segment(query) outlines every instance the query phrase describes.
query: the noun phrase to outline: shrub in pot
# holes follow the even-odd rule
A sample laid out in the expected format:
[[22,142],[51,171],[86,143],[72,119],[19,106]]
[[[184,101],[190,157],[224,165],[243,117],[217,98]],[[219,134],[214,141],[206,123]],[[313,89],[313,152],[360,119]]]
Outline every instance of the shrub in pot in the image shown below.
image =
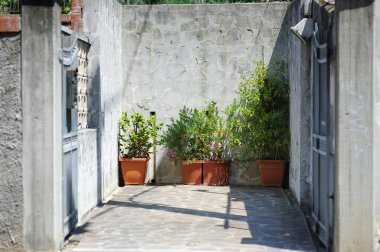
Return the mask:
[[153,116],[146,118],[141,114],[135,112],[129,117],[127,112],[123,112],[119,122],[119,140],[120,156],[119,160],[121,164],[122,175],[125,184],[144,184],[147,163],[153,146],[157,144],[156,138],[162,125],[160,124],[157,125],[155,116]]
[[246,160],[256,158],[258,165],[259,163],[262,184],[266,186],[280,186],[282,185],[286,161],[288,157],[288,148],[290,136],[289,131],[289,85],[286,77],[285,66],[282,62],[276,62],[268,66],[258,60],[254,71],[251,75],[245,76],[239,86],[239,96],[228,109],[231,117],[230,125],[234,130],[236,137],[236,143],[241,147],[243,155],[246,155]]
[[167,125],[167,129],[162,136],[162,143],[164,147],[168,149],[168,157],[173,160],[181,160],[183,165],[182,172],[184,184],[202,184],[202,164],[210,149],[208,142],[209,138],[208,127],[205,119],[205,115],[201,110],[184,107],[179,111],[179,115],[178,119],[171,118],[171,122]]
[[232,135],[230,129],[227,125],[226,120],[219,113],[217,106],[215,102],[209,102],[204,111],[206,115],[206,119],[210,129],[210,152],[208,158],[204,161],[203,168],[203,185],[227,185],[229,181],[229,165],[230,151],[231,139]]
[[168,150],[168,155],[171,160],[182,160],[183,166],[182,172],[184,184],[201,184],[203,179],[203,184],[210,185],[223,185],[228,183],[228,162],[222,160],[226,155],[227,137],[227,131],[222,117],[218,113],[217,107],[215,102],[209,102],[203,110],[193,109],[185,107],[180,110],[178,119],[171,119],[171,123],[167,125],[167,129],[162,138],[162,143]]

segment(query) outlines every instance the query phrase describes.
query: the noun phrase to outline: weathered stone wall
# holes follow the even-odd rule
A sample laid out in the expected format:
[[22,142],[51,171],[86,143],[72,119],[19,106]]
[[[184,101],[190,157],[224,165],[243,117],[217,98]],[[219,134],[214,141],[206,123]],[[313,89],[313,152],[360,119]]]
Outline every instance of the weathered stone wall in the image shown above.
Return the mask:
[[[311,151],[310,142],[310,134],[311,98],[310,89],[311,85],[310,80],[310,43],[305,44],[291,33],[288,42],[288,62],[290,90],[290,129],[291,135],[290,154],[289,177],[289,186],[300,204],[310,204],[311,177],[310,174],[310,155]],[[290,26],[294,26],[302,19],[305,7],[303,0],[293,1],[290,17]]]
[[[289,186],[297,200],[300,201],[300,129],[301,106],[300,87],[302,84],[300,78],[300,66],[304,63],[300,57],[302,44],[300,40],[295,36],[291,35],[288,41],[289,65],[288,63],[289,71],[290,99],[290,137],[291,135],[290,149],[289,182]],[[290,25],[294,26],[300,19],[301,14],[299,1],[294,1],[292,5],[291,12]]]
[[23,248],[22,242],[23,236],[23,187],[22,164],[22,128],[21,93],[21,41],[19,33],[0,33],[0,251],[21,251]]
[[[241,78],[242,73],[251,69],[255,60],[263,60],[267,63],[274,59],[287,59],[287,39],[288,35],[287,12],[290,3],[264,3],[262,4],[199,5],[124,6],[122,22],[123,28],[123,99],[122,106],[123,110],[144,112],[147,116],[152,111],[156,112],[158,121],[169,122],[170,117],[177,117],[180,108],[185,105],[191,107],[202,107],[205,101],[215,100],[222,109],[236,97],[236,90]],[[181,182],[181,173],[180,166],[175,166],[167,159],[163,150],[159,149],[157,156],[157,167],[156,176],[157,182],[166,183]],[[254,167],[245,170],[232,165],[230,183],[235,184],[253,184],[258,182]]]
[[[374,238],[373,242],[374,246],[373,251],[380,252],[380,154],[379,156],[380,150],[380,32],[374,32],[374,48],[373,52],[374,58],[373,71],[374,75],[374,79],[373,83],[374,87],[373,97],[374,101],[374,114],[374,122],[373,120],[374,125],[373,146],[374,146],[373,153],[373,158],[374,178],[373,182],[374,188],[374,192],[373,196],[375,213],[374,224]],[[374,8],[374,31],[380,31],[380,2],[376,0]]]
[[97,129],[84,129],[78,131],[78,219],[80,223],[82,218],[93,208],[97,205],[98,201],[98,186],[97,181],[98,177],[97,154]]
[[108,196],[118,186],[118,145],[117,140],[118,126],[117,122],[121,113],[120,109],[122,89],[122,75],[121,56],[122,49],[121,38],[121,4],[116,0],[85,0],[83,3],[83,31],[89,35],[91,43],[89,55],[89,128],[98,128],[98,146],[99,174],[98,181],[99,193],[98,200],[100,201]]

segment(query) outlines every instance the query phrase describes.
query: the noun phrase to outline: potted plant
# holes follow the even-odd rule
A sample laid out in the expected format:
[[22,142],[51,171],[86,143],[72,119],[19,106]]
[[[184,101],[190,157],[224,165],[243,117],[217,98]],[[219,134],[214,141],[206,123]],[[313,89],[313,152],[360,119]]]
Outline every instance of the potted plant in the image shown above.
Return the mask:
[[156,138],[161,127],[161,124],[156,125],[156,120],[155,115],[145,119],[142,114],[135,112],[129,117],[127,112],[123,112],[119,122],[119,135],[120,159],[122,175],[125,184],[144,184],[145,179],[146,167],[153,146],[157,144]]
[[285,72],[285,65],[279,61],[267,66],[260,61],[256,63],[255,71],[251,75],[243,77],[243,81],[239,84],[239,96],[229,108],[230,114],[235,114],[235,120],[232,120],[232,126],[237,136],[239,145],[243,147],[243,153],[250,158],[254,155],[260,168],[261,182],[264,186],[282,186],[286,161],[288,157],[289,133],[289,87]]
[[178,120],[171,119],[171,123],[167,125],[167,129],[162,138],[162,143],[168,150],[167,154],[170,159],[175,160],[182,160],[182,172],[184,184],[225,185],[228,184],[228,162],[224,160],[227,155],[226,148],[228,145],[227,137],[229,132],[225,126],[225,122],[218,112],[217,106],[215,102],[209,102],[203,110],[191,109],[185,107],[180,110]]
[[227,127],[226,121],[219,113],[216,102],[209,102],[204,110],[206,116],[206,120],[209,130],[209,134],[210,152],[208,158],[204,161],[203,168],[203,185],[228,185],[229,179],[229,161],[227,160],[229,156],[229,148],[231,143],[230,139],[232,135],[229,127]]
[[182,160],[182,175],[184,184],[189,184],[198,185],[202,183],[202,164],[209,150],[207,134],[204,132],[207,132],[204,115],[202,112],[197,109],[192,109],[184,107],[180,110],[178,119],[171,118],[171,123],[167,124],[167,129],[162,136],[162,143],[164,147],[168,149],[167,154],[171,160]]

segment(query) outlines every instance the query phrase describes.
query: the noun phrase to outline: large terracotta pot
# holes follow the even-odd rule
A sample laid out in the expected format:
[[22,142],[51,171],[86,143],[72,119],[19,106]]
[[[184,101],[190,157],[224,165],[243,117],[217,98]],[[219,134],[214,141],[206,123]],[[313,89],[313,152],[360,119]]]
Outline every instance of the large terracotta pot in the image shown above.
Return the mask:
[[121,169],[123,180],[124,180],[124,184],[129,185],[140,185],[144,184],[145,180],[146,169],[148,160],[150,160],[147,158],[120,158],[119,160],[121,164]]
[[201,160],[197,160],[195,161],[190,162],[192,163],[188,163],[188,161],[183,161],[182,164],[182,170],[183,184],[190,185],[201,185],[202,183],[202,167],[203,161]]
[[283,160],[257,160],[258,165],[259,165],[261,177],[261,181],[262,185],[266,186],[281,187],[283,183],[283,181],[285,169],[286,162]]
[[229,179],[229,173],[228,169],[230,164],[226,161],[222,160],[205,160],[204,164],[203,165],[203,185],[207,185],[218,186],[228,185]]

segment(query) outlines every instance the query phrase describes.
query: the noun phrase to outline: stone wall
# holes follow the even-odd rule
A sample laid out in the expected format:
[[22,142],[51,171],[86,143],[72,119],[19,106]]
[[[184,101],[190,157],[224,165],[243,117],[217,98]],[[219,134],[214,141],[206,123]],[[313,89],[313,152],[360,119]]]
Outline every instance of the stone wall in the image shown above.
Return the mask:
[[0,131],[0,213],[0,251],[21,251],[23,247],[22,243],[23,235],[23,187],[22,164],[22,128],[21,93],[21,41],[19,33],[0,33]]
[[99,172],[98,183],[99,191],[98,200],[100,201],[107,197],[118,186],[118,144],[117,140],[118,126],[117,122],[121,113],[120,105],[121,101],[122,88],[121,41],[121,4],[116,0],[85,0],[83,3],[83,31],[90,36],[91,46],[88,57],[89,57],[89,128],[98,128],[98,160]]
[[[289,186],[297,200],[300,200],[300,136],[300,129],[301,105],[300,88],[301,84],[300,75],[300,67],[303,62],[300,56],[302,44],[300,40],[295,36],[290,36],[288,41],[289,55],[289,73],[290,95],[290,116],[289,120],[290,124],[290,133],[291,138],[290,145],[290,154],[289,177]],[[300,1],[294,1],[291,10],[292,13],[291,18],[290,25],[293,26],[300,20]]]
[[[373,146],[374,146],[373,153],[373,161],[374,175],[373,179],[374,190],[373,197],[375,213],[374,222],[374,237],[373,242],[374,246],[373,251],[380,252],[380,154],[379,156],[380,150],[380,32],[374,32],[374,48],[373,52],[374,58],[373,70],[374,76],[374,90],[373,95],[374,103],[374,122],[373,120],[374,125]],[[374,8],[374,31],[379,31],[380,29],[380,2],[376,0]]]
[[78,131],[78,221],[81,222],[82,218],[93,208],[97,205],[98,201],[98,189],[97,180],[98,176],[97,155],[97,129],[84,129]]
[[[165,5],[143,6],[123,6],[122,26],[123,30],[123,97],[122,106],[123,110],[143,112],[147,115],[151,112],[156,112],[158,121],[169,122],[170,118],[178,115],[179,109],[185,105],[191,107],[202,107],[207,100],[215,100],[222,109],[236,97],[236,91],[241,78],[241,74],[252,69],[254,60],[264,60],[267,64],[274,59],[287,59],[287,38],[289,28],[287,22],[287,14],[289,3],[264,3],[262,4],[198,5]],[[156,161],[157,167],[155,176],[158,183],[181,183],[181,173],[180,166],[172,164],[165,156],[165,152],[159,148]],[[231,184],[254,184],[258,182],[257,173],[253,167],[247,170],[242,169],[233,164],[231,168]],[[153,177],[152,172],[148,176]]]
[[[290,129],[291,135],[290,154],[289,177],[289,186],[300,204],[310,205],[311,192],[310,157],[311,150],[310,145],[311,138],[310,137],[311,96],[310,70],[311,65],[310,60],[310,43],[304,44],[295,35],[291,34],[288,41],[288,63],[289,73],[290,95]],[[290,26],[294,26],[303,18],[304,8],[304,1],[297,0],[293,2],[291,10],[290,20]]]

